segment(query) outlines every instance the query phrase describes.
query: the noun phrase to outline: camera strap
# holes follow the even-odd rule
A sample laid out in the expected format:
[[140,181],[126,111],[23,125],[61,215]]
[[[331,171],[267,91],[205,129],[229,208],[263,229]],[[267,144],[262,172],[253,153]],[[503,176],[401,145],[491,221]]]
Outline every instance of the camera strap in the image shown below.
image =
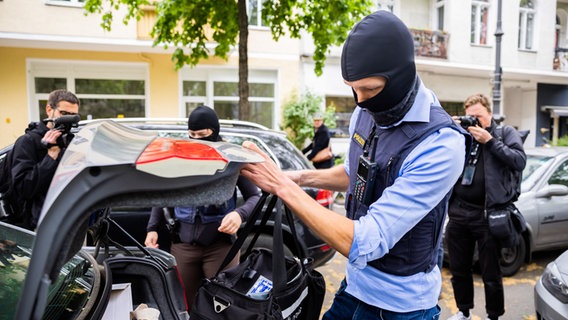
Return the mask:
[[468,159],[467,165],[465,167],[463,172],[461,184],[464,185],[471,185],[473,181],[474,176],[477,163],[478,163],[479,157],[479,143],[475,142],[474,142],[471,149]]

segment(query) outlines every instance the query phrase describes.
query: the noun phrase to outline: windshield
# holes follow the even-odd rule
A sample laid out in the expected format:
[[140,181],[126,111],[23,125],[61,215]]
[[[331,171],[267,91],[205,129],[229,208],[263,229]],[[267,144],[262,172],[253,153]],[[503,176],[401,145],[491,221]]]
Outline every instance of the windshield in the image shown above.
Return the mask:
[[531,155],[527,155],[527,160],[525,168],[522,174],[522,182],[521,186],[522,192],[524,192],[530,189],[535,185],[539,178],[539,177],[543,176],[544,172],[548,166],[548,162],[549,163],[553,161],[553,157],[549,156],[535,155]]
[[[13,319],[24,282],[29,262],[31,258],[32,246],[35,235],[30,231],[0,222],[0,320]],[[64,265],[55,283],[50,286],[47,305],[42,319],[76,319],[91,295],[96,289],[95,283],[100,280],[93,267],[94,261],[80,251]]]

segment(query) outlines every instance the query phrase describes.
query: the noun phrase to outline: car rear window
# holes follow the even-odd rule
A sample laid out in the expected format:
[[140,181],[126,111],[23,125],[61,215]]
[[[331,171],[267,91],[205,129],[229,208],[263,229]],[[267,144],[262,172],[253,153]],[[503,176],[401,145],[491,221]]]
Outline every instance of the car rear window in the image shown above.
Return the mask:
[[[100,286],[101,277],[94,267],[95,261],[81,251],[63,266],[58,277],[49,289],[46,310],[45,308],[43,319],[74,319],[79,315],[92,294],[96,292]],[[1,312],[0,319],[13,319],[31,258],[33,241],[35,236],[33,232],[0,222],[0,308]]]
[[[297,148],[287,140],[285,138],[274,135],[257,133],[259,134],[254,136],[250,135],[239,135],[232,133],[222,133],[223,139],[229,142],[241,145],[245,141],[251,141],[257,144],[263,151],[268,153],[272,157],[276,157],[282,170],[298,170],[310,168],[310,164],[301,154]],[[271,150],[267,152],[267,148]]]

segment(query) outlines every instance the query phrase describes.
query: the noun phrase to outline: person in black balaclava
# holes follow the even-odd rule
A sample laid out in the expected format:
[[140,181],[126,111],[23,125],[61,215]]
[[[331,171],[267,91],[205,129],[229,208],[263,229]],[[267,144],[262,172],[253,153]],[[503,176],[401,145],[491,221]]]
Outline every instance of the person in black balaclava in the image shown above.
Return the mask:
[[[335,296],[332,306],[323,316],[323,320],[438,319],[440,310],[437,304],[442,282],[440,270],[437,264],[443,223],[452,186],[460,176],[465,162],[467,143],[471,137],[444,111],[433,92],[424,87],[416,73],[412,35],[402,21],[388,11],[377,11],[362,19],[351,31],[343,47],[341,64],[344,81],[352,90],[357,105],[351,118],[349,130],[351,138],[345,163],[328,169],[292,171],[282,172],[256,145],[246,142],[243,146],[260,153],[267,159],[263,163],[245,165],[240,173],[266,191],[275,194],[311,229],[347,259],[345,278]],[[298,185],[346,192],[346,215],[335,214],[309,197]]]
[[[213,278],[231,247],[236,234],[242,223],[249,217],[260,197],[259,190],[252,182],[241,175],[238,178],[236,187],[240,190],[245,202],[237,207],[237,195],[236,188],[232,198],[220,205],[211,205],[195,207],[178,207],[169,209],[176,220],[176,228],[172,235],[171,253],[177,259],[178,269],[184,284],[185,294],[190,311],[196,294],[203,278]],[[191,139],[210,141],[221,141],[219,118],[212,108],[205,106],[200,106],[192,111],[188,119],[188,134]],[[153,208],[147,227],[147,236],[145,240],[145,246],[158,248],[158,228],[165,223],[163,208]],[[239,261],[238,253],[233,260],[228,264],[227,268],[237,265]]]
[[199,106],[192,111],[188,119],[188,131],[190,138],[199,139],[210,141],[220,141],[221,139],[219,135],[220,126],[218,116],[212,108],[205,106]]
[[[413,41],[409,31],[404,24],[396,23],[397,18],[391,14],[385,12],[368,16],[355,27],[344,45],[341,62],[342,68],[342,76],[347,83],[371,77],[381,77],[386,80],[386,84],[381,92],[363,102],[353,89],[355,101],[361,108],[369,109],[378,125],[386,126],[391,125],[400,120],[412,106],[414,89],[417,89],[418,81],[414,60],[414,50]],[[377,36],[377,30],[381,30],[381,37]]]

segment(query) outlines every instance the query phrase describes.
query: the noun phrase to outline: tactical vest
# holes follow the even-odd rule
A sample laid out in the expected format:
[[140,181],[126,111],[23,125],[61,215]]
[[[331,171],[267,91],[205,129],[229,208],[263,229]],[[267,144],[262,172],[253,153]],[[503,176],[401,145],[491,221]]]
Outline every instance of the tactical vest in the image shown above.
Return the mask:
[[[446,127],[452,128],[463,134],[468,135],[439,105],[431,105],[429,122],[405,122],[398,126],[384,129],[376,127],[371,115],[364,110],[359,114],[349,151],[350,179],[346,204],[346,211],[349,218],[355,220],[367,214],[369,207],[356,199],[353,193],[354,189],[359,158],[363,154],[365,142],[370,145],[369,155],[374,152],[374,160],[378,165],[375,183],[371,186],[366,187],[373,187],[373,197],[371,203],[375,202],[382,194],[385,188],[393,184],[398,175],[401,166],[408,155],[416,146],[432,133]],[[437,247],[451,192],[449,192],[424,218],[402,237],[386,255],[368,263],[373,267],[390,274],[406,276],[421,272],[430,272],[437,263],[438,255]],[[372,135],[376,137],[374,143]]]
[[221,221],[226,214],[232,211],[236,208],[236,189],[232,197],[223,203],[219,205],[196,206],[194,207],[176,207],[174,210],[176,219],[182,222],[191,224],[195,223],[196,216],[199,216],[202,223],[208,223]]

